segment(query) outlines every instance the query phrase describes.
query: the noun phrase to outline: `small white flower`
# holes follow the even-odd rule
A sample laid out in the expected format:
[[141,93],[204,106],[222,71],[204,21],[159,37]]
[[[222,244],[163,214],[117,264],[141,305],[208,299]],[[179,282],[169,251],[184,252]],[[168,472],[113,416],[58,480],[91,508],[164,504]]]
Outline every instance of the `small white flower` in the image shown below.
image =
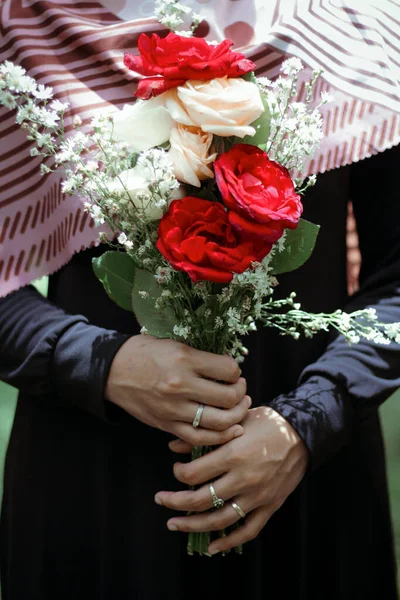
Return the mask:
[[32,78],[27,76],[22,76],[20,82],[19,87],[21,92],[26,93],[33,93],[37,89],[37,85],[36,81]]
[[173,333],[178,337],[183,337],[181,338],[186,339],[189,337],[191,330],[190,326],[186,325],[175,325],[173,329]]
[[69,103],[63,103],[57,99],[56,99],[51,102],[50,107],[53,111],[60,112],[65,112],[69,107]]
[[99,168],[98,162],[94,160],[90,160],[86,163],[85,167],[88,172],[96,172]]
[[26,71],[26,70],[10,61],[5,61],[4,63],[0,64],[0,73],[8,77],[18,79],[24,75],[25,75]]
[[82,119],[78,116],[80,115],[74,115],[72,123],[73,123],[73,127],[77,128],[81,126],[82,124]]
[[6,83],[6,87],[10,90],[19,92],[23,91],[24,82],[26,86],[25,75],[26,71],[21,66],[16,65],[9,61],[5,61],[0,67],[0,72],[5,78]]
[[38,147],[40,148],[44,147],[49,148],[52,144],[53,140],[50,134],[49,133],[45,134],[37,133],[36,136],[36,142]]
[[0,93],[0,104],[4,105],[5,107],[10,109],[14,109],[17,105],[16,101],[12,93],[5,91],[1,90]]
[[44,164],[41,164],[40,169],[41,175],[45,175],[49,173],[51,173],[51,169]]
[[59,115],[55,112],[51,112],[45,109],[44,108],[41,112],[40,120],[43,125],[49,128],[56,128],[59,120]]
[[53,89],[50,87],[45,86],[42,84],[37,85],[37,89],[33,91],[33,95],[39,100],[48,100],[52,98],[53,96]]
[[283,62],[281,67],[281,71],[285,74],[289,76],[291,76],[295,75],[300,72],[303,68],[303,65],[300,59],[296,57],[291,57]]
[[95,223],[96,227],[100,225],[104,224],[105,220],[100,206],[96,205],[92,205],[91,214],[92,217]]
[[321,91],[321,100],[323,104],[329,103],[333,101],[334,99],[332,95],[327,92],[323,91],[322,93]]

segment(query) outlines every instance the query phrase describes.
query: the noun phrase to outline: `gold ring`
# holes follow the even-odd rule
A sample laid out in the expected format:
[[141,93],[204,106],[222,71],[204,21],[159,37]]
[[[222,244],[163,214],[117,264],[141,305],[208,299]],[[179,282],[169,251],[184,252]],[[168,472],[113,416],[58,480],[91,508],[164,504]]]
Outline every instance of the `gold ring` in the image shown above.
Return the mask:
[[246,517],[246,513],[243,511],[239,505],[232,501],[230,503],[232,507],[237,513],[241,518],[245,518]]
[[204,410],[204,404],[200,404],[197,410],[196,415],[194,419],[192,424],[194,428],[195,428],[199,427],[201,418]]
[[211,483],[212,484],[209,484],[210,495],[211,493],[213,507],[216,509],[222,508],[224,505],[224,500],[218,497],[215,491],[213,484]]

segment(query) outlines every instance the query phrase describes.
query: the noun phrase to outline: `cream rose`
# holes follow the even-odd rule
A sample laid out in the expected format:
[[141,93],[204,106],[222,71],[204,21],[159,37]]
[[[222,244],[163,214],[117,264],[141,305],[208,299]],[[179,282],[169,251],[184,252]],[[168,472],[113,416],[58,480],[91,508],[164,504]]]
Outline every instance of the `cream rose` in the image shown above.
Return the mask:
[[250,125],[265,111],[257,85],[239,78],[229,78],[225,77],[206,81],[199,81],[191,80],[175,89],[167,91],[159,97],[163,101],[171,116],[175,121],[184,125],[200,127],[204,131],[224,137],[236,135],[241,138],[247,135],[255,135],[255,129]]
[[168,153],[170,159],[173,165],[176,178],[180,181],[197,187],[201,187],[201,180],[213,178],[214,174],[210,166],[217,157],[216,153],[210,154],[210,150],[213,140],[213,134],[203,132],[200,128],[196,128],[178,124],[171,132],[170,143],[171,147]]
[[[121,172],[118,177],[108,180],[107,187],[110,192],[118,192],[125,198],[129,198],[134,204],[145,216],[151,220],[160,220],[165,211],[162,207],[156,205],[149,190],[148,185],[149,181],[148,176],[148,171],[139,165],[134,168]],[[179,188],[173,190],[170,202],[175,199],[183,198],[186,194],[185,187],[181,185]]]
[[134,105],[124,105],[122,110],[112,114],[114,125],[114,136],[117,140],[127,142],[135,152],[141,152],[162,144],[168,141],[170,136],[173,121],[169,113],[163,105],[161,97],[157,97],[146,101],[137,100]]

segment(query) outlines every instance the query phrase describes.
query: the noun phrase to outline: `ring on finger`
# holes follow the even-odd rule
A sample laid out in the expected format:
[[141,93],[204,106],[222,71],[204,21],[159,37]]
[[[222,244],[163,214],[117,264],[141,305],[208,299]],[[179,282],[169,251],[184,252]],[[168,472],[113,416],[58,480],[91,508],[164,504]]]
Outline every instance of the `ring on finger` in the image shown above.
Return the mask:
[[218,497],[215,491],[215,489],[212,483],[209,485],[210,495],[211,493],[213,507],[216,509],[222,508],[224,505],[224,501],[223,499]]
[[238,504],[232,501],[231,500],[230,504],[232,507],[242,519],[246,517],[246,514]]
[[200,404],[198,408],[194,419],[192,424],[194,428],[195,428],[199,427],[202,416],[204,409],[204,404]]

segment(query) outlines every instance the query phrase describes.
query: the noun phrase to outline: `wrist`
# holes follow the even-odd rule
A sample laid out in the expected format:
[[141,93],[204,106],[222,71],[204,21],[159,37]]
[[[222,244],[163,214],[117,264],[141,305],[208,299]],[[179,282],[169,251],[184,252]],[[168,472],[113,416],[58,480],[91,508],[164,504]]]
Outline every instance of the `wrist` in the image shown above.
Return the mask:
[[354,419],[354,412],[348,392],[336,383],[323,376],[312,376],[300,386],[288,394],[282,394],[267,404],[278,413],[289,423],[299,436],[307,448],[309,455],[309,470],[312,471],[316,469],[337,452],[349,441]]

